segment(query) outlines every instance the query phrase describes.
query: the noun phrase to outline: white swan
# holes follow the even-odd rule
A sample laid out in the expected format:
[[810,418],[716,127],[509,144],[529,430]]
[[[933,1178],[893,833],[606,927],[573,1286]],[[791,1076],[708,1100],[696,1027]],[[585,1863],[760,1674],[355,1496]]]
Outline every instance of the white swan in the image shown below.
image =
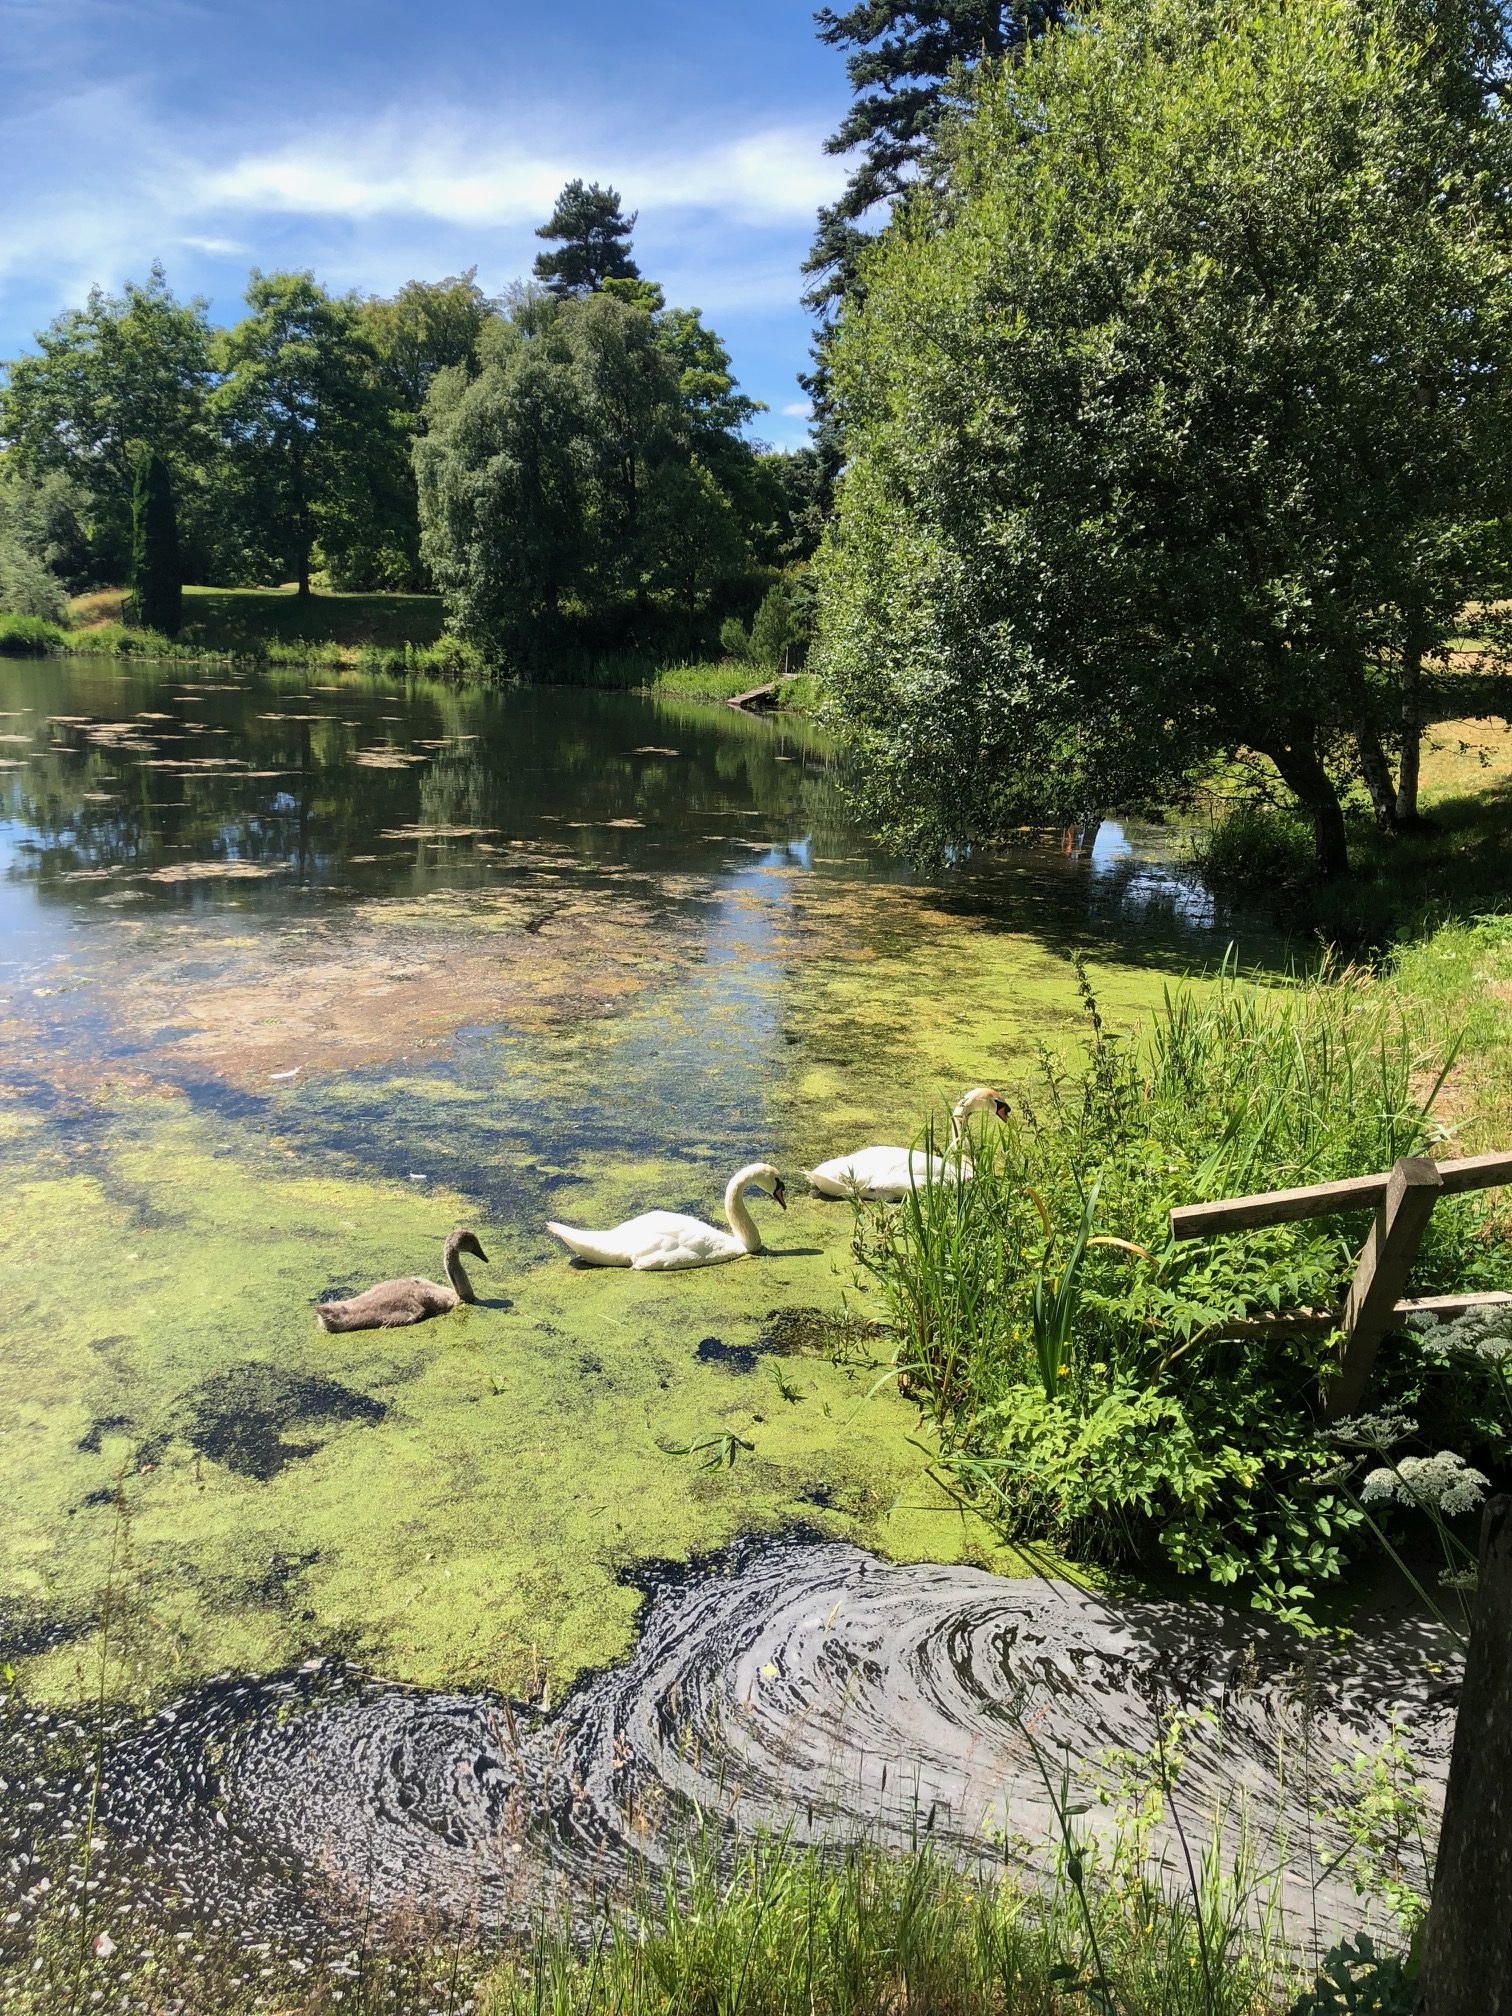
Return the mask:
[[976,1087],[964,1094],[951,1113],[951,1147],[942,1155],[890,1146],[869,1146],[850,1155],[833,1158],[806,1172],[809,1182],[822,1196],[896,1202],[913,1190],[940,1181],[971,1180],[974,1167],[962,1151],[962,1135],[967,1118],[976,1111],[992,1111],[999,1120],[1007,1120],[1011,1108],[992,1088]]
[[642,1272],[693,1268],[760,1254],[762,1247],[761,1235],[744,1201],[743,1192],[749,1186],[771,1195],[781,1208],[787,1208],[783,1182],[775,1166],[755,1162],[735,1173],[727,1186],[723,1205],[731,1229],[727,1233],[692,1216],[657,1210],[645,1213],[605,1232],[593,1232],[550,1221],[546,1228],[580,1259],[593,1265],[631,1267]]

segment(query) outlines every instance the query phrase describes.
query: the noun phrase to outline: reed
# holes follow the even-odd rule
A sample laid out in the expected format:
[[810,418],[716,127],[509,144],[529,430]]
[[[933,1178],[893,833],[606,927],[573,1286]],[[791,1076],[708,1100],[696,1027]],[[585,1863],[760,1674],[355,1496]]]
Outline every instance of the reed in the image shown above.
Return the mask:
[[[1259,1314],[1338,1305],[1369,1219],[1356,1214],[1178,1246],[1168,1232],[1171,1206],[1383,1169],[1437,1139],[1434,1107],[1456,1047],[1422,1047],[1392,988],[1348,967],[1262,990],[1227,969],[1214,985],[1172,987],[1148,1028],[1128,1037],[1107,1030],[1085,973],[1081,977],[1087,1034],[1078,1064],[1043,1055],[1033,1081],[1015,1091],[1013,1123],[982,1129],[972,1148],[974,1181],[917,1189],[897,1207],[859,1210],[854,1250],[885,1296],[902,1388],[920,1402],[933,1433],[938,1471],[1019,1541],[1040,1541],[1092,1560],[1202,1574],[1300,1622],[1369,1531],[1361,1506],[1335,1480],[1338,1450],[1321,1435],[1316,1403],[1331,1343],[1327,1337],[1245,1338],[1242,1326]],[[1416,1274],[1423,1291],[1499,1285],[1506,1261],[1483,1236],[1488,1205],[1465,1198],[1436,1214]],[[1414,1416],[1439,1447],[1458,1446],[1434,1413],[1452,1405],[1449,1385],[1410,1338],[1383,1354],[1382,1380],[1414,1386]]]

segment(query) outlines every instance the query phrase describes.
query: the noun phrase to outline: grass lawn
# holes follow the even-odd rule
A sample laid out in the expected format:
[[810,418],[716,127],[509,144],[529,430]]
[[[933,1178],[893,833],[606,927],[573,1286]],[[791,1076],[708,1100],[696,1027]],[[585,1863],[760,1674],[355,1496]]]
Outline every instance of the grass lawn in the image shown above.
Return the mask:
[[[318,593],[301,600],[291,586],[266,589],[184,588],[184,623],[177,642],[184,646],[236,652],[271,643],[311,643],[401,650],[405,645],[430,646],[440,637],[443,618],[441,599],[436,595]],[[121,620],[122,590],[104,590],[74,599],[71,612],[76,627]]]

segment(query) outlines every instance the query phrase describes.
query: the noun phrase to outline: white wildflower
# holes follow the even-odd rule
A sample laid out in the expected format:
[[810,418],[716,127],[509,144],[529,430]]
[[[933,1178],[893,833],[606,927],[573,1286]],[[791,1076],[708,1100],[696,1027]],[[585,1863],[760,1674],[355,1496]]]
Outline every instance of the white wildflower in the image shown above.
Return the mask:
[[1414,1326],[1425,1354],[1440,1360],[1455,1358],[1474,1358],[1485,1364],[1500,1365],[1512,1356],[1512,1305],[1503,1304],[1471,1309],[1453,1320],[1422,1318]]
[[1376,1413],[1362,1413],[1347,1417],[1337,1423],[1328,1431],[1332,1439],[1346,1447],[1385,1449],[1416,1434],[1416,1425],[1406,1414],[1396,1410],[1388,1410]]
[[1361,1494],[1364,1502],[1394,1501],[1452,1518],[1475,1509],[1485,1496],[1489,1480],[1453,1451],[1442,1451],[1430,1456],[1403,1457],[1393,1466],[1374,1469],[1365,1478]]

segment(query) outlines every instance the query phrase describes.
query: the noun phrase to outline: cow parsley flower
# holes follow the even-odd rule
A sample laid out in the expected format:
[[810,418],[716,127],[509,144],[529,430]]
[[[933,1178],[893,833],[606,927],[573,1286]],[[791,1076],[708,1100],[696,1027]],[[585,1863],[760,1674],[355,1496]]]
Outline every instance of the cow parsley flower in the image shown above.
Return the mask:
[[1396,1410],[1387,1410],[1376,1413],[1360,1413],[1342,1419],[1328,1431],[1332,1439],[1345,1447],[1384,1450],[1416,1434],[1416,1425],[1406,1414]]
[[1483,1500],[1489,1480],[1452,1451],[1442,1451],[1430,1456],[1404,1457],[1395,1465],[1371,1470],[1364,1480],[1361,1496],[1365,1502],[1397,1502],[1435,1512],[1448,1519],[1475,1509]]
[[1424,1319],[1414,1325],[1425,1354],[1440,1360],[1473,1358],[1486,1365],[1499,1366],[1512,1357],[1512,1305],[1503,1304],[1473,1309],[1452,1320]]

